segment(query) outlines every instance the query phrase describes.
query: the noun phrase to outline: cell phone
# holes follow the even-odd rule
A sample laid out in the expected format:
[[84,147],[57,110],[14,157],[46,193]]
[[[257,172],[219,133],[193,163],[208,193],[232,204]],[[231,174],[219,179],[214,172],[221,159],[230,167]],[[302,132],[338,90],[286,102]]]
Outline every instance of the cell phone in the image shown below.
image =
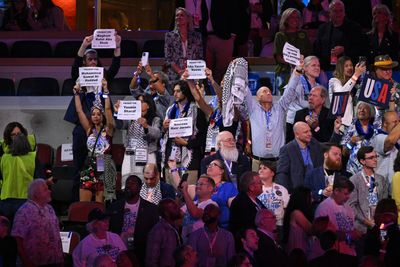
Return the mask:
[[148,65],[149,52],[143,52],[142,54],[141,63],[143,67]]
[[170,160],[176,160],[176,156],[177,150],[178,148],[175,146],[174,145],[171,149],[171,153],[169,159]]
[[359,64],[361,65],[365,65],[367,61],[367,58],[364,56],[359,56]]
[[187,181],[189,173],[188,175],[188,173],[184,173],[181,178],[181,180],[178,187],[181,188],[182,188],[182,183]]

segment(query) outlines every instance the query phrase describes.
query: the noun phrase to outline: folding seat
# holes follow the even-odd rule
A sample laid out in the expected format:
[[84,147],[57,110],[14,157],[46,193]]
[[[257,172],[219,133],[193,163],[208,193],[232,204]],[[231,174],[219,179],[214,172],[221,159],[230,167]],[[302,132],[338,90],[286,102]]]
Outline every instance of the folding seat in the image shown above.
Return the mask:
[[138,56],[138,46],[136,41],[132,40],[122,40],[121,45],[121,57],[128,58],[137,58]]
[[114,78],[114,79],[110,81],[110,86],[109,84],[110,90],[110,94],[113,95],[130,95],[129,85],[132,78]]
[[14,42],[11,48],[11,57],[24,58],[47,58],[52,57],[52,50],[49,42],[45,41],[29,40],[25,40],[27,41],[18,41]]
[[75,58],[80,47],[82,43],[82,41],[62,41],[58,43],[57,42],[54,53],[54,57],[63,58]]
[[147,40],[144,44],[142,51],[145,52],[149,52],[149,57],[154,58],[164,58],[165,56],[164,51],[164,47],[165,41],[163,40]]
[[12,79],[2,78],[0,78],[0,96],[15,96],[15,87],[14,83]]
[[3,42],[0,42],[0,58],[10,57],[9,56],[9,52],[7,44]]
[[21,80],[18,87],[17,94],[19,96],[60,96],[59,87],[57,80],[53,78],[41,77],[35,77],[33,78],[25,78]]
[[37,158],[42,165],[46,168],[51,168],[53,164],[53,149],[50,145],[41,143],[38,143],[37,146]]
[[61,91],[61,96],[72,96],[73,94],[73,88],[76,83],[76,80],[71,78],[64,80]]

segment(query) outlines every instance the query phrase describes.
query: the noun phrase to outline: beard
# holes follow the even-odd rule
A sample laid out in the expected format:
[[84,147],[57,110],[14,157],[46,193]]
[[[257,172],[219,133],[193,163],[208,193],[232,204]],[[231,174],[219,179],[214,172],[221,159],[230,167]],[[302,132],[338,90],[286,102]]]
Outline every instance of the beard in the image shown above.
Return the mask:
[[236,147],[232,148],[227,148],[222,146],[219,151],[220,151],[220,153],[223,158],[224,159],[229,161],[236,162],[238,160],[239,152],[237,148]]
[[329,157],[328,157],[325,162],[325,164],[329,171],[330,170],[337,170],[335,171],[341,170],[342,166],[342,165],[341,161],[335,161],[333,160]]

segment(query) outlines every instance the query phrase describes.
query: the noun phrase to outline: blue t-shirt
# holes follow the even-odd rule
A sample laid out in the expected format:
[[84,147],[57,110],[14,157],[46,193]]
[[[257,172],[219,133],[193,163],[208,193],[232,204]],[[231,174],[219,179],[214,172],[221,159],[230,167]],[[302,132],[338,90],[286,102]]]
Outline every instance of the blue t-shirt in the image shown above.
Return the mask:
[[229,213],[228,200],[233,197],[235,197],[238,193],[238,191],[232,182],[226,182],[217,187],[216,186],[215,192],[211,198],[211,199],[217,203],[220,208],[221,212],[219,224],[221,228],[228,228],[229,222]]

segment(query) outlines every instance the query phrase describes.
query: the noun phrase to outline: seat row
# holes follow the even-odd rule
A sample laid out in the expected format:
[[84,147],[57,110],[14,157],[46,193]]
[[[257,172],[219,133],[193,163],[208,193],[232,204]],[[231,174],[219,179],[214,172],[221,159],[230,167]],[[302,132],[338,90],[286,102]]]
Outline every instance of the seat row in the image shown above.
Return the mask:
[[[12,79],[4,78],[0,78],[0,96],[61,96],[68,96],[73,94],[72,88],[75,84],[75,80],[71,79],[67,79],[63,81],[62,88],[60,93],[60,88],[58,82],[55,78],[43,77],[33,77],[29,78],[25,78],[21,79],[17,89],[14,82]],[[129,86],[131,78],[125,77],[115,78],[109,83],[109,88],[113,95],[130,95]],[[141,83],[142,87],[146,88],[149,80],[142,78]]]
[[[8,57],[17,58],[49,58],[53,57],[58,58],[74,58],[82,43],[82,41],[74,40],[58,42],[55,46],[54,51],[53,50],[50,43],[46,41],[34,40],[22,40],[20,41],[16,41],[9,47],[5,42],[0,42],[0,57],[4,58]],[[164,58],[164,40],[148,40],[144,43],[142,51],[149,52],[151,58]],[[136,58],[140,55],[137,42],[133,40],[122,40],[121,45],[121,57],[128,58]],[[110,58],[113,56],[114,50],[112,49],[99,49],[98,51],[100,58]]]

